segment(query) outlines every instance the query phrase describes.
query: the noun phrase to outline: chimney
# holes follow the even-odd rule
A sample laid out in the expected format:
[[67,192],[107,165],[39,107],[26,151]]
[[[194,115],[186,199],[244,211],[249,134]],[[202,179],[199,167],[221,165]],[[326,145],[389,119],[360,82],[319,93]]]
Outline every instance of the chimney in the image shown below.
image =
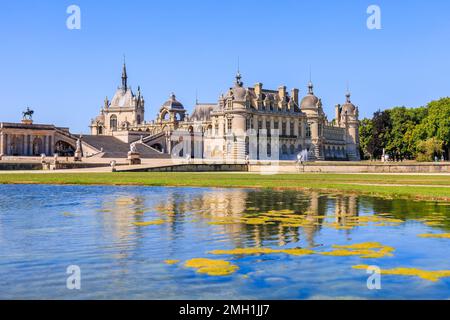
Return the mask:
[[341,114],[341,107],[339,104],[335,106],[335,117],[336,123],[339,127],[340,126]]
[[286,86],[280,86],[278,89],[278,91],[280,99],[284,99],[285,98],[287,93],[286,88]]
[[262,92],[263,84],[261,83],[257,83],[257,85],[256,83],[254,87],[255,91],[255,93],[258,97]]
[[294,88],[293,90],[292,88],[291,96],[294,100],[294,101],[298,106],[299,104],[299,89]]

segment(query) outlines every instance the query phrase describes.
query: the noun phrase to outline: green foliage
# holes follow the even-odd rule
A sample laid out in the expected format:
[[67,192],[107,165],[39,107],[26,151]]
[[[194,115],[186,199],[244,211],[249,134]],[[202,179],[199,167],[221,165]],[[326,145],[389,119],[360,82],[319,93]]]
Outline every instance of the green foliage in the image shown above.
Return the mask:
[[373,157],[372,143],[373,131],[373,127],[372,120],[370,119],[364,118],[364,119],[360,121],[360,140],[361,158],[364,159],[372,159]]
[[428,140],[418,142],[417,147],[417,161],[426,162],[433,161],[435,156],[441,157],[440,156],[442,155],[443,147],[443,141],[435,137],[427,139]]
[[[360,136],[362,153],[363,158],[380,158],[384,149],[392,158],[401,159],[416,159],[422,161],[429,161],[434,158],[434,154],[430,157],[429,151],[443,143],[440,151],[435,150],[435,154],[441,154],[443,150],[447,155],[450,145],[450,98],[445,98],[431,102],[425,107],[415,108],[397,107],[383,111],[377,111],[374,115],[372,119],[362,119],[361,124]],[[435,140],[428,140],[435,137]]]

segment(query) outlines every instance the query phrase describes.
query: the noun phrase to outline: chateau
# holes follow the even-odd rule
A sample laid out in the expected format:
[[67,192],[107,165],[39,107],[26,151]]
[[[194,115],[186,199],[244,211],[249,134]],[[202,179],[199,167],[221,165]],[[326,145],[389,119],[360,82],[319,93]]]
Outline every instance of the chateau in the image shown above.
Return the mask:
[[90,127],[91,134],[82,136],[71,134],[68,128],[61,128],[51,125],[34,124],[30,119],[25,119],[20,123],[0,123],[0,156],[51,156],[55,154],[72,157],[79,144],[83,157],[117,159],[126,158],[131,146],[144,158],[168,158],[173,154],[183,157],[214,159],[218,161],[271,159],[282,160],[295,160],[300,153],[307,153],[309,160],[360,161],[359,148],[359,130],[358,109],[352,102],[347,92],[345,104],[335,106],[335,119],[329,122],[324,112],[321,99],[314,94],[313,83],[308,84],[306,95],[300,99],[300,91],[294,88],[289,92],[284,85],[275,90],[264,89],[262,82],[250,87],[245,87],[240,72],[236,73],[234,84],[221,95],[217,103],[196,103],[191,116],[173,93],[159,109],[157,118],[151,121],[145,121],[145,100],[140,88],[135,93],[128,84],[127,68],[124,62],[122,73],[121,85],[117,90],[111,100],[106,98],[98,116],[91,120]]
[[[350,93],[346,94],[345,104],[335,106],[335,119],[329,123],[323,109],[321,99],[314,94],[313,83],[309,82],[307,94],[300,101],[298,89],[292,89],[290,94],[284,85],[275,90],[264,89],[262,83],[258,83],[253,87],[245,87],[240,73],[238,72],[233,86],[221,95],[217,103],[196,103],[192,115],[188,114],[182,103],[177,100],[174,93],[160,108],[157,118],[150,122],[144,121],[145,109],[145,101],[140,89],[135,94],[129,86],[126,67],[124,63],[122,74],[122,85],[117,90],[112,100],[106,98],[99,115],[91,121],[90,127],[92,136],[110,136],[127,143],[137,141],[141,144],[165,154],[170,154],[176,144],[182,140],[178,135],[191,136],[192,148],[188,148],[194,158],[208,158],[228,160],[233,159],[243,159],[249,156],[250,141],[247,132],[254,132],[257,140],[264,133],[267,143],[267,148],[261,148],[258,140],[257,153],[252,155],[253,160],[260,159],[263,153],[279,152],[279,160],[294,160],[301,151],[308,150],[311,160],[360,160],[359,149],[359,131],[358,108],[351,102]],[[277,131],[279,140],[277,146],[271,144],[272,133]]]

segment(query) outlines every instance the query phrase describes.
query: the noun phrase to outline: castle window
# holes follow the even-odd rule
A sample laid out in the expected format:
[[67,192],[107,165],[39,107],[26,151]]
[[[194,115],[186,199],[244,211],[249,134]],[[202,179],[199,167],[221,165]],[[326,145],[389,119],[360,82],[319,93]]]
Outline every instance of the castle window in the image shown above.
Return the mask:
[[137,115],[137,124],[140,125],[141,123],[141,116],[139,115]]
[[215,125],[215,135],[218,136],[219,134],[219,125],[217,122]]
[[282,148],[282,155],[288,155],[288,149],[286,145],[283,145]]
[[290,135],[293,136],[295,135],[295,129],[294,127],[295,125],[293,121],[291,121],[290,124]]
[[232,119],[228,119],[227,122],[228,135],[229,134],[233,133],[232,132]]
[[285,136],[287,135],[287,125],[284,121],[282,124],[282,135]]
[[311,125],[312,124],[308,123],[306,129],[306,136],[307,138],[311,138]]
[[110,118],[110,129],[113,131],[117,131],[117,127],[118,125],[117,121],[117,117],[116,115],[112,115]]

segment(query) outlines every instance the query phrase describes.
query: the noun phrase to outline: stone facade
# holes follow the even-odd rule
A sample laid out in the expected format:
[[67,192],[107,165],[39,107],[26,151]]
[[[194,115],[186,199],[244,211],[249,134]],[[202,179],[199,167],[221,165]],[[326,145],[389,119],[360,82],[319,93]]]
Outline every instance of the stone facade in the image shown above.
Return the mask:
[[[299,89],[292,89],[290,94],[284,85],[276,90],[263,89],[263,83],[258,83],[253,87],[245,87],[240,73],[236,75],[235,84],[221,96],[217,103],[196,103],[190,117],[182,104],[177,100],[174,93],[160,108],[157,118],[150,122],[144,122],[144,99],[139,89],[136,96],[127,85],[127,72],[124,64],[122,75],[122,85],[116,92],[111,102],[106,99],[99,116],[92,120],[90,126],[92,135],[107,135],[117,137],[124,141],[136,141],[130,137],[141,136],[140,142],[165,153],[171,153],[175,147],[184,138],[177,136],[181,133],[191,137],[191,146],[185,149],[195,158],[212,158],[221,160],[253,158],[260,159],[263,153],[271,154],[277,152],[280,160],[294,160],[300,152],[307,150],[311,160],[360,160],[359,151],[359,130],[358,109],[351,101],[349,92],[346,96],[346,103],[336,106],[336,119],[329,123],[323,110],[322,101],[314,93],[313,83],[309,82],[307,95],[299,100]],[[249,132],[253,132],[258,145],[256,154],[250,152]],[[276,146],[274,136],[278,136]],[[266,134],[265,140],[260,140]]]

